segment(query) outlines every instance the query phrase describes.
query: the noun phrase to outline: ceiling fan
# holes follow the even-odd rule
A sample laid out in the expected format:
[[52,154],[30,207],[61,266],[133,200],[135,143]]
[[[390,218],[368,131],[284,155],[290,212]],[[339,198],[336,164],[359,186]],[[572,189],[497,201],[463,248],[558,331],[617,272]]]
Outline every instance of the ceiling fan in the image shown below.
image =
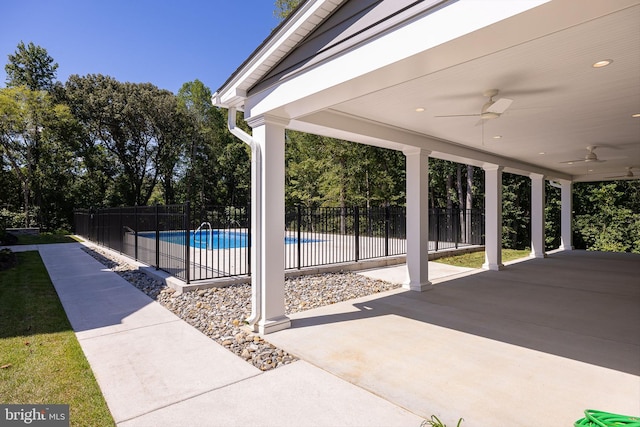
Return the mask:
[[608,179],[625,178],[633,178],[634,176],[633,172],[632,171],[633,167],[626,167],[626,172],[624,175],[614,176],[604,177]]
[[560,162],[560,163],[564,164],[568,164],[570,165],[575,163],[586,162],[599,162],[597,163],[605,162],[605,160],[599,160],[595,152],[594,152],[597,147],[598,146],[588,146],[586,148],[588,152],[585,156],[584,158]]
[[507,110],[513,101],[512,99],[502,98],[496,100],[492,99],[499,94],[499,89],[491,89],[483,92],[483,96],[490,98],[482,107],[479,114],[446,115],[434,116],[438,118],[453,117],[480,117],[481,121],[498,118]]

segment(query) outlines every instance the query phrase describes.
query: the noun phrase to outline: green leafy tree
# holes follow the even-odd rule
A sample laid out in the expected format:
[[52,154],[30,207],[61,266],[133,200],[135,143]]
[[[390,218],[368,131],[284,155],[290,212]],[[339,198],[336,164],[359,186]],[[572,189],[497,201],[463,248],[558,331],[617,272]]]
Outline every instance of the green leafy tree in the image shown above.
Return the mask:
[[[0,89],[0,144],[3,161],[11,166],[11,169],[21,184],[23,197],[23,209],[26,227],[31,226],[33,190],[35,187],[41,195],[43,186],[50,185],[50,181],[55,174],[51,174],[49,165],[56,153],[66,150],[67,145],[73,140],[76,127],[75,122],[66,106],[54,104],[50,95],[43,91],[36,91],[21,87]],[[42,198],[37,198],[36,206],[39,211],[44,211]],[[68,156],[54,160],[63,161],[62,165],[69,164],[65,160],[73,158]],[[48,226],[41,217],[41,226]]]
[[[227,111],[211,106],[211,90],[198,80],[183,84],[178,93],[178,98],[182,106],[187,110],[193,125],[187,146],[186,167],[183,174],[182,187],[186,199],[191,200],[195,209],[201,209],[211,205],[247,206],[249,202],[250,186],[250,161],[248,147],[229,133],[227,129]],[[238,120],[239,126],[249,129],[242,120]]]
[[638,194],[640,190],[640,181],[619,181],[618,182],[576,185],[576,214],[574,220],[577,247],[592,250],[640,253],[640,208]]
[[530,246],[531,190],[531,179],[525,176],[503,173],[503,190],[502,194],[503,202],[503,224],[502,243],[504,248],[515,249],[524,249]]
[[284,20],[299,4],[301,0],[276,0],[275,4],[276,10],[274,11],[274,15],[282,20]]
[[58,65],[48,53],[46,49],[36,45],[31,41],[27,46],[21,41],[18,45],[14,54],[8,55],[9,61],[5,66],[7,87],[15,87],[24,86],[29,89],[34,91],[39,90],[49,90],[53,85],[56,78],[56,72]]
[[99,166],[103,172],[108,171],[113,181],[113,202],[131,205],[147,205],[157,184],[163,185],[165,201],[171,202],[174,197],[174,172],[188,135],[181,130],[188,125],[187,114],[180,108],[176,96],[149,84],[121,83],[110,77],[99,75],[89,75],[84,77],[71,76],[65,86],[65,95],[72,111],[83,127],[83,145],[82,150],[85,154],[98,155],[86,165]]
[[548,250],[559,248],[561,241],[561,190],[552,186],[548,183],[546,183],[545,196],[546,196],[545,211],[545,249]]
[[286,170],[287,204],[302,204],[309,207],[328,206],[346,207],[352,205],[367,207],[374,206],[384,206],[403,202],[405,193],[404,157],[402,153],[311,134],[288,131],[285,151],[287,171]]

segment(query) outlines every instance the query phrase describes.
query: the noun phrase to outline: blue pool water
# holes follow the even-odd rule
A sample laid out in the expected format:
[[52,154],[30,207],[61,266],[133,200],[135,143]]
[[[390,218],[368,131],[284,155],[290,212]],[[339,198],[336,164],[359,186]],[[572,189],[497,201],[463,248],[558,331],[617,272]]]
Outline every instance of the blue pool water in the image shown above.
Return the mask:
[[[242,232],[223,230],[215,230],[211,231],[207,230],[190,231],[190,246],[195,248],[206,249],[220,249],[243,248],[248,246],[248,235]],[[168,231],[166,232],[160,232],[160,240],[171,243],[184,244],[185,234],[183,231]],[[292,244],[297,243],[298,239],[293,237],[285,237],[285,244]],[[155,233],[151,232],[141,232],[139,236],[151,238],[155,238]],[[301,239],[302,243],[317,242],[321,240],[307,239]]]

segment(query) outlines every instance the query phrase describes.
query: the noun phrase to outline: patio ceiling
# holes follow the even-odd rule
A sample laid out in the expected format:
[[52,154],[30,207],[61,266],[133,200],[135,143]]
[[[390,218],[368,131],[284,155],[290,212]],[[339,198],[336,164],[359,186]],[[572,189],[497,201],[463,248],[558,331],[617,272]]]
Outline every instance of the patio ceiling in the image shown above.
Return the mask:
[[[290,128],[398,149],[398,143],[420,146],[434,151],[433,156],[479,165],[490,162],[492,158],[513,160],[516,166],[504,170],[523,173],[543,171],[549,178],[568,178],[579,181],[622,179],[630,166],[636,180],[640,175],[640,117],[631,117],[640,112],[640,2],[627,0],[578,2],[570,0],[555,0],[368,72],[352,77],[331,87],[289,101],[266,112],[290,119]],[[483,92],[490,89],[500,90],[495,99],[508,98],[514,101],[500,118],[480,121],[478,117],[435,117],[443,115],[477,115],[486,101]],[[285,91],[293,75],[256,94],[246,111],[268,109],[263,101],[278,92],[278,86]],[[500,7],[500,2],[461,2],[444,8],[477,6]],[[588,146],[594,146],[599,162],[565,162],[585,158]],[[608,67],[594,68],[591,64],[604,59],[614,60]],[[321,64],[310,72],[322,72]]]
[[[580,177],[585,180],[624,175],[625,167],[634,167],[635,176],[640,178],[640,118],[633,118],[632,114],[640,113],[640,5],[500,51],[389,87],[382,87],[376,91],[331,107],[332,111],[405,129]],[[506,97],[514,102],[500,118],[482,121],[477,117],[435,117],[442,115],[478,114],[486,99],[481,92],[493,88],[501,90],[497,98]],[[509,28],[509,23],[499,23],[495,27],[480,31],[452,44],[451,49],[461,49],[460,44],[474,45],[493,35],[509,37],[509,30],[517,32],[517,27]],[[586,146],[596,146],[595,152],[602,163],[587,162],[561,163],[568,160],[581,159],[588,153]],[[604,59],[613,59],[613,64],[603,68],[593,68],[591,64]]]

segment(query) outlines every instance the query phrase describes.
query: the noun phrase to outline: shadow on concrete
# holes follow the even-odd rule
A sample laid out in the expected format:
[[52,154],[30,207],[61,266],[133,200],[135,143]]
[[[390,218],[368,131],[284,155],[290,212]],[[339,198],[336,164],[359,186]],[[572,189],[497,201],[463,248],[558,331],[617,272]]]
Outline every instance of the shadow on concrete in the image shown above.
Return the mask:
[[110,327],[112,331],[125,330],[145,326],[159,318],[163,321],[174,321],[175,319],[165,310],[152,304],[153,300],[83,250],[80,244],[61,244],[59,245],[40,245],[39,250],[48,272],[63,305],[68,318],[75,332],[92,331],[99,335],[98,330]]
[[[393,315],[494,340],[640,376],[640,259],[640,255],[633,254],[572,251],[556,253],[545,259],[533,259],[511,265],[503,271],[488,271],[441,283],[428,292],[420,293],[408,291],[353,304],[357,311],[348,311],[307,317],[303,314],[292,322],[292,329],[315,327],[320,325]],[[375,330],[370,338],[375,341]]]

